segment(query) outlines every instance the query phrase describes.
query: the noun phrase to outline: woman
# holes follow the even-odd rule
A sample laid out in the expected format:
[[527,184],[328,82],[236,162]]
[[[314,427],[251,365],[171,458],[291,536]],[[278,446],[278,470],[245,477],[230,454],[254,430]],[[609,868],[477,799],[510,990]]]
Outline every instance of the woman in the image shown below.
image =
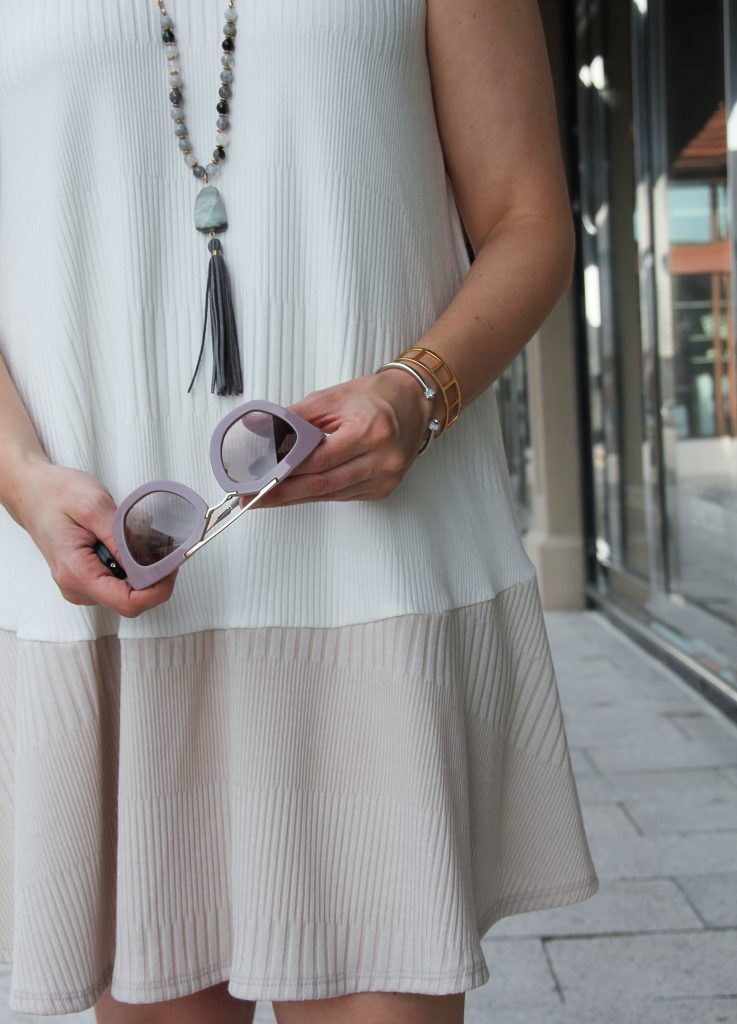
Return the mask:
[[[406,1024],[462,1021],[465,992],[491,976],[479,940],[501,916],[587,899],[598,886],[583,827],[532,565],[515,525],[492,383],[540,325],[570,283],[573,237],[544,40],[535,0],[316,0],[228,5],[225,18],[202,1],[71,0],[61,9],[34,1],[0,7],[0,433],[3,455],[0,483],[2,754],[0,956],[13,965],[10,1007],[23,1013],[71,1013],[95,1006],[98,1022],[250,1021],[256,1000],[271,1000],[279,1024],[402,1020]],[[116,503],[145,480],[174,479],[217,501],[207,447],[217,420],[252,397],[281,403],[327,435],[302,465],[181,571],[141,591],[109,572],[92,549],[99,539],[119,558],[112,526]],[[229,219],[221,250],[228,262],[244,383],[243,395],[212,393],[201,378],[186,392],[200,338],[207,252],[191,226],[195,160],[210,142],[219,82],[217,177]],[[413,345],[436,354],[458,381],[460,416],[423,362],[383,368]],[[469,267],[461,217],[476,255]]]

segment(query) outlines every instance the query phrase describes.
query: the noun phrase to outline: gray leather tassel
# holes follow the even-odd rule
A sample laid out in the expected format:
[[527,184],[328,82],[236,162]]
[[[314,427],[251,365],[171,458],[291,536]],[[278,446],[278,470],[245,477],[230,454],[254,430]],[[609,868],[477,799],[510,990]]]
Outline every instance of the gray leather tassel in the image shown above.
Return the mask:
[[236,324],[234,314],[228,272],[222,253],[220,240],[216,237],[211,237],[208,243],[210,255],[205,303],[205,317],[200,352],[188,392],[190,392],[199,368],[203,353],[209,311],[211,326],[213,365],[211,391],[220,395],[239,394],[243,392],[242,373]]

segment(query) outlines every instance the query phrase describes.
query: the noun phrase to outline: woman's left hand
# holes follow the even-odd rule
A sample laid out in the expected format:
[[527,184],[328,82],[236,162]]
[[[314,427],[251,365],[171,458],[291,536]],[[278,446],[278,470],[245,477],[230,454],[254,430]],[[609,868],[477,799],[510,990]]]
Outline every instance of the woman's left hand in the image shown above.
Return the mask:
[[431,403],[424,396],[418,382],[405,371],[390,367],[380,373],[366,375],[309,394],[300,401],[286,407],[329,434],[304,462],[253,507],[273,507],[311,501],[383,500],[396,488],[414,460],[427,434],[427,422],[435,412],[440,395]]

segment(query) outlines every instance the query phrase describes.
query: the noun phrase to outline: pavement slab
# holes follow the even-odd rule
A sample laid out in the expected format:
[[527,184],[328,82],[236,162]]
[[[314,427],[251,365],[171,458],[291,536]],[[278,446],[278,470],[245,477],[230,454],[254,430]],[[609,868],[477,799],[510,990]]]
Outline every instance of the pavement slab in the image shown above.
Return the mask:
[[667,878],[601,881],[599,891],[592,898],[562,907],[524,913],[504,918],[496,922],[489,933],[490,937],[548,937],[560,935],[578,936],[672,930],[692,930],[704,927],[703,917],[694,909],[693,902],[675,880]]
[[[707,927],[726,928],[737,928],[737,871],[699,875],[677,876],[675,880]],[[737,949],[734,954],[737,973]]]
[[730,830],[710,833],[673,834],[649,836],[631,835],[601,837],[594,835],[589,837],[592,856],[600,879],[674,876],[681,874],[694,874],[717,873],[734,864],[737,850],[737,831]]
[[737,997],[737,930],[695,930],[691,932],[671,932],[603,937],[593,936],[577,939],[552,938],[547,944],[547,951],[564,995],[573,998],[616,1000],[622,992],[646,998]]
[[729,775],[730,770],[717,768],[675,769],[640,772],[610,773],[604,775],[594,770],[591,762],[587,760],[593,771],[585,778],[576,775],[577,789],[582,800],[636,801],[641,800],[703,799],[706,795],[709,799],[731,801],[737,800],[737,781],[733,783]]
[[604,744],[588,744],[583,748],[596,769],[601,773],[652,770],[676,769],[684,767],[715,767],[720,766],[737,767],[737,739],[725,736],[711,741],[677,738],[669,741],[657,740],[649,743],[645,738],[641,739],[626,737]]
[[737,831],[737,798],[717,798],[705,799],[696,794],[687,797],[681,796],[671,799],[629,800],[622,805],[629,817],[644,835],[682,834],[698,832]]

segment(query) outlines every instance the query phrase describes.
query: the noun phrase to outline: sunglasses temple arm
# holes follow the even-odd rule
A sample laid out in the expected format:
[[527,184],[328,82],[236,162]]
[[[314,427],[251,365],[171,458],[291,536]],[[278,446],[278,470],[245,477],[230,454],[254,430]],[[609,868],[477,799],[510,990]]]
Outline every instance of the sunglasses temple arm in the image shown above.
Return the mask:
[[252,507],[270,490],[280,481],[276,477],[267,484],[242,508],[238,511],[228,516],[226,521],[217,529],[211,530],[199,541],[189,549],[184,555],[185,559],[189,558],[210,540],[221,533],[241,515],[247,511]]

